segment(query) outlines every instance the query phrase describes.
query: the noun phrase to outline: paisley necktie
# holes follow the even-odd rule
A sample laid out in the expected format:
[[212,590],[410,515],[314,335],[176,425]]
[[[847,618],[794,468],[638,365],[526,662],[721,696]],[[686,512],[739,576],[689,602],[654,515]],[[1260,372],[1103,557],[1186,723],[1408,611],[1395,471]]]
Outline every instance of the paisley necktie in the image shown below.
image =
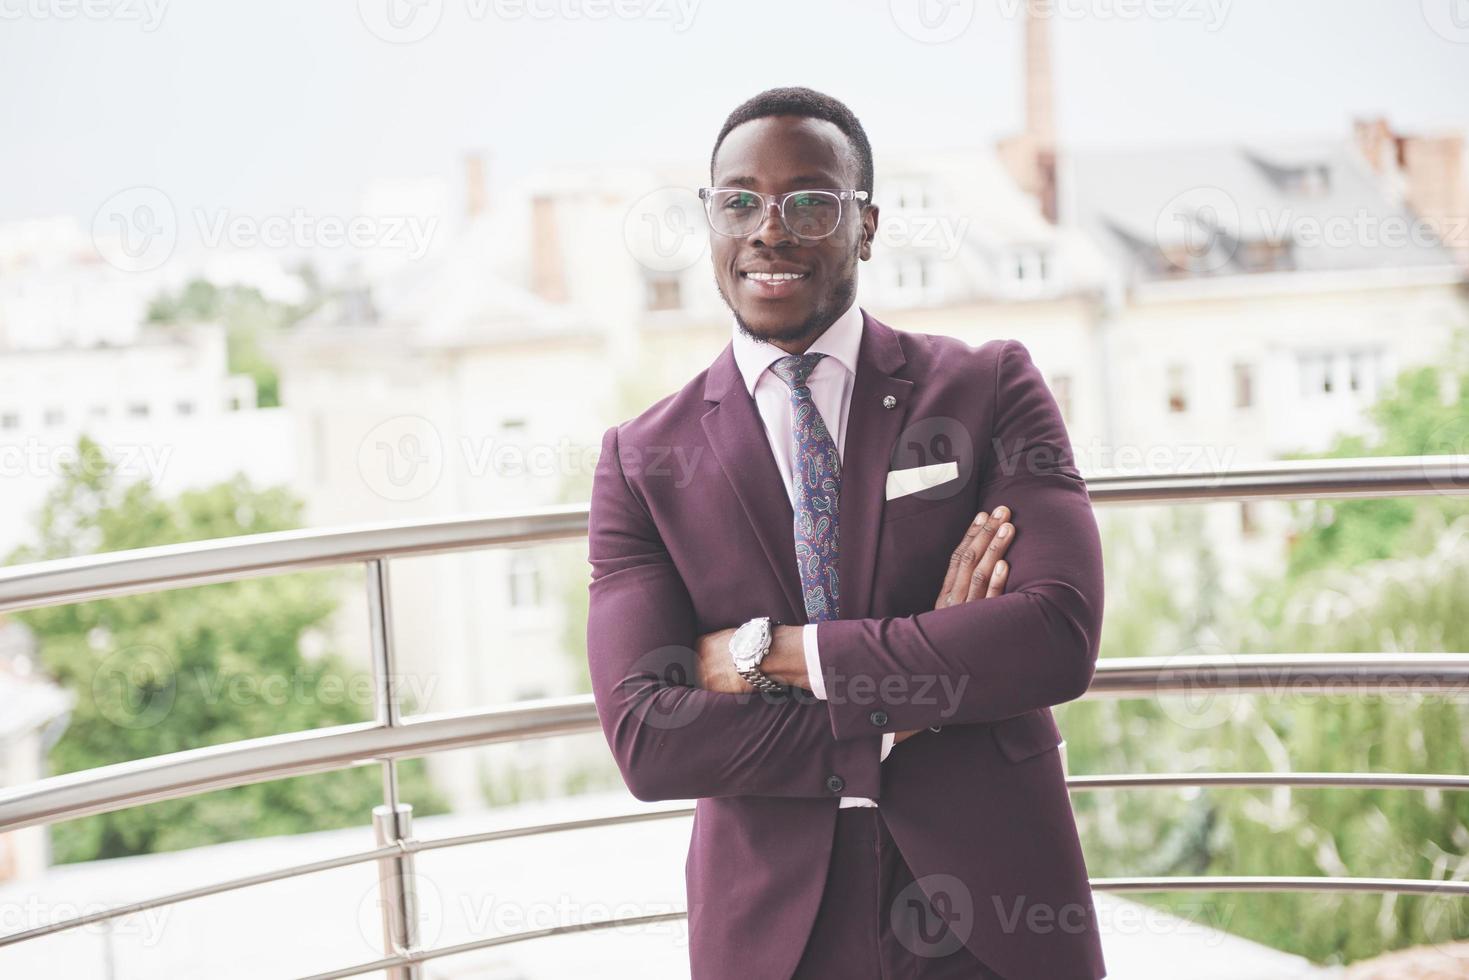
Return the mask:
[[772,364],[771,370],[790,387],[794,446],[792,464],[795,548],[808,622],[836,619],[840,616],[838,556],[838,504],[841,479],[840,460],[833,437],[813,401],[807,380],[823,353],[784,356]]

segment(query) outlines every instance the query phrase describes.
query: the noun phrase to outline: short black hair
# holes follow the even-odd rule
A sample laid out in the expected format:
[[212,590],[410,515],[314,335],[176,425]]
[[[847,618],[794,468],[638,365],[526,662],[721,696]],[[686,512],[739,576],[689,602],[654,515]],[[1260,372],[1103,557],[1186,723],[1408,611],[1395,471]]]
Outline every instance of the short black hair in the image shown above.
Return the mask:
[[805,87],[779,87],[766,90],[747,100],[729,114],[718,135],[710,158],[711,178],[717,153],[729,132],[743,123],[770,116],[789,115],[819,119],[831,122],[847,137],[858,166],[858,189],[868,191],[870,203],[873,191],[874,171],[871,147],[862,124],[847,106],[835,98]]

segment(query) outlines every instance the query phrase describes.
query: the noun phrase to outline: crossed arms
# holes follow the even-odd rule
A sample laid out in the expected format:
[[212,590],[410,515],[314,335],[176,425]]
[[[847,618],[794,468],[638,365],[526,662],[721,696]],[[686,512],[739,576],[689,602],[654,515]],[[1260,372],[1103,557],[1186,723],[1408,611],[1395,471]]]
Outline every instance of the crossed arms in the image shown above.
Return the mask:
[[[824,621],[817,626],[820,657],[829,700],[819,701],[798,690],[782,698],[696,688],[698,637],[692,601],[648,510],[621,470],[617,427],[605,433],[590,508],[588,654],[594,696],[605,735],[631,793],[641,800],[757,795],[789,797],[880,796],[880,736],[943,725],[992,721],[1079,697],[1091,682],[1098,650],[1103,600],[1100,540],[1088,496],[1074,464],[1060,411],[1023,345],[1007,340],[996,358],[993,453],[984,466],[979,505],[986,514],[1011,501],[1025,515],[1026,533],[1014,535],[1006,593],[906,616]],[[946,698],[917,698],[912,694],[925,679],[943,687]],[[841,697],[859,677],[872,697]],[[883,725],[873,723],[875,708],[885,715]],[[833,789],[831,775],[840,773],[842,785]]]

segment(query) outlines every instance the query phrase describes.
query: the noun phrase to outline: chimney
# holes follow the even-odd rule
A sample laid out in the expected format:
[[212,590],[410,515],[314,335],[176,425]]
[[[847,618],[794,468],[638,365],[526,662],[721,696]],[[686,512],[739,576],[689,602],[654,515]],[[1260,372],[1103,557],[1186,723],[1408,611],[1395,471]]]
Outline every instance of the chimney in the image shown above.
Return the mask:
[[466,155],[465,160],[465,216],[472,221],[486,213],[488,209],[488,204],[485,175],[485,163],[483,153],[476,152]]
[[1024,78],[1026,127],[1023,132],[1000,140],[996,149],[1000,160],[1021,189],[1036,199],[1045,217],[1054,224],[1057,220],[1054,103],[1054,93],[1050,41],[1050,25],[1053,0],[1026,0],[1024,15]]
[[1053,149],[1055,139],[1052,72],[1049,27],[1051,0],[1027,0],[1025,16],[1025,65],[1026,131],[1035,142],[1038,150],[1047,151]]
[[1462,133],[1444,135],[1403,137],[1399,142],[1398,154],[1406,180],[1406,202],[1415,214],[1430,225],[1461,266],[1469,271],[1469,184],[1466,180],[1464,166],[1464,137]]
[[1360,152],[1394,200],[1402,202],[1419,218],[1428,224],[1461,266],[1469,270],[1469,181],[1465,175],[1465,140],[1462,133],[1430,136],[1396,134],[1384,117],[1354,121],[1354,138]]
[[1373,171],[1379,176],[1388,176],[1397,170],[1397,154],[1396,139],[1385,118],[1381,117],[1354,120],[1354,137],[1359,150]]
[[531,202],[531,288],[535,295],[551,303],[564,303],[567,299],[563,265],[556,218],[556,200],[548,195],[536,195]]

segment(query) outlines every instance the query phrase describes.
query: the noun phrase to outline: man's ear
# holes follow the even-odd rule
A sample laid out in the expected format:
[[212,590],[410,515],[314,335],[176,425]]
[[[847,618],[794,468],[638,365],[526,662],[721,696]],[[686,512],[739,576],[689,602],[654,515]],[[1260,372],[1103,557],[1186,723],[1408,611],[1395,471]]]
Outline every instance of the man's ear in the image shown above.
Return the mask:
[[859,258],[864,261],[870,260],[879,220],[879,208],[875,205],[869,205],[863,208],[862,223],[862,235],[859,247]]

